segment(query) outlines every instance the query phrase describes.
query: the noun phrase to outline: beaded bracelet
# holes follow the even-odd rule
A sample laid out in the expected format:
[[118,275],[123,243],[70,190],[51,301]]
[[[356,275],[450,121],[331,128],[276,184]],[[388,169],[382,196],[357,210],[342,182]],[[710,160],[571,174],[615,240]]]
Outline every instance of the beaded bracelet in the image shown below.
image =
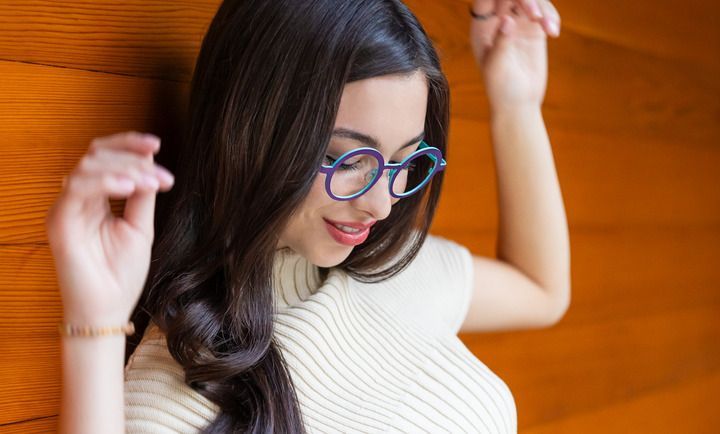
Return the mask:
[[102,336],[120,334],[125,334],[129,336],[133,335],[135,332],[135,327],[133,322],[129,321],[127,325],[121,326],[113,326],[95,327],[84,325],[86,326],[80,326],[62,323],[58,324],[58,329],[61,335],[68,336]]

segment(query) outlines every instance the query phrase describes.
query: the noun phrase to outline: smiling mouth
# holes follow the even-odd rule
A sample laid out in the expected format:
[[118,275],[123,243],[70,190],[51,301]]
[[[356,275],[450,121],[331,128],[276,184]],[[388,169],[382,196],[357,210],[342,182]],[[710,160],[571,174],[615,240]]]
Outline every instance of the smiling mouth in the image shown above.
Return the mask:
[[327,222],[337,227],[338,229],[343,230],[349,233],[356,233],[367,229],[374,225],[378,221],[374,220],[369,223],[345,222],[334,221],[327,219],[323,219]]
[[337,242],[344,245],[350,245],[352,246],[360,244],[366,240],[369,235],[371,225],[366,225],[354,224],[358,226],[365,226],[364,229],[351,227],[328,220],[324,219],[327,230],[333,239]]

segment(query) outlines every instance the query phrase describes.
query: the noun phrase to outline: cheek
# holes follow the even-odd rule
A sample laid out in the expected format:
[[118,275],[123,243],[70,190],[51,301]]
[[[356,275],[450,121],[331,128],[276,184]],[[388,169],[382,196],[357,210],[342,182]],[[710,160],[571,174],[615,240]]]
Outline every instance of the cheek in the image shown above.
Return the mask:
[[326,208],[335,204],[335,202],[327,193],[325,189],[325,177],[322,175],[317,175],[308,195],[304,200],[300,208],[301,210],[301,215],[306,218],[317,218],[325,215]]
[[325,186],[325,175],[317,175],[310,192],[306,200],[314,209],[324,208],[337,202],[334,200],[327,194]]

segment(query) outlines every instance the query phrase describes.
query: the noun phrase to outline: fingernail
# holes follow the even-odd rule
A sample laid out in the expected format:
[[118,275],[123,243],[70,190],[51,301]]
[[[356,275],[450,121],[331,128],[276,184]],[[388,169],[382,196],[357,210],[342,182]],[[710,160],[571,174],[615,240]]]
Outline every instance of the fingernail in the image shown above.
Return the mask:
[[149,133],[145,133],[144,135],[143,133],[143,139],[147,141],[152,142],[159,144],[160,144],[161,139],[157,136]]
[[165,181],[169,183],[174,183],[174,177],[168,170],[163,168],[159,166],[156,166],[155,170],[159,177],[160,177]]
[[557,36],[559,33],[559,28],[557,23],[553,21],[551,22],[550,22],[549,26],[552,33],[552,34]]

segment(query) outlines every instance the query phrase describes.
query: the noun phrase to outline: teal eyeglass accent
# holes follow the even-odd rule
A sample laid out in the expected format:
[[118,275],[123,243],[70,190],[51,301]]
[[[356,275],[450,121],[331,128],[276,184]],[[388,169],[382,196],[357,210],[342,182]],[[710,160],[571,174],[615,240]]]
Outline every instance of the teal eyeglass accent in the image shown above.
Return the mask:
[[[445,170],[447,164],[441,152],[438,148],[428,145],[425,141],[421,141],[419,148],[399,163],[385,163],[384,159],[381,153],[374,148],[368,147],[357,148],[347,152],[334,161],[332,165],[321,165],[319,171],[326,175],[325,187],[329,196],[336,200],[342,201],[357,198],[373,187],[385,170],[389,170],[389,178],[390,176],[389,188],[391,196],[397,198],[401,198],[409,196],[415,193],[427,184],[437,172]],[[377,159],[378,164],[377,168],[369,172],[372,177],[371,181],[361,190],[349,196],[338,196],[333,193],[331,187],[332,178],[337,168],[340,167],[345,160],[359,154],[363,154],[372,156]],[[422,155],[427,155],[433,162],[432,168],[429,169],[426,178],[411,190],[397,195],[393,190],[393,184],[397,176],[412,160]]]

